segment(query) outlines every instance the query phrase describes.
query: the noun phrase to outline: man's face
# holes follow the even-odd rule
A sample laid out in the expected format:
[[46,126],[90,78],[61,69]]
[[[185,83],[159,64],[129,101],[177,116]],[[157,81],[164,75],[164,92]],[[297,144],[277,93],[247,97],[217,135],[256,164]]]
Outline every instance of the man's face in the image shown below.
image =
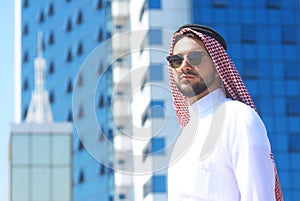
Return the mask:
[[[181,64],[178,68],[173,68],[174,79],[176,84],[178,88],[183,94],[189,98],[197,96],[197,100],[198,99],[204,96],[219,86],[219,79],[216,79],[218,76],[213,63],[203,43],[199,40],[187,37],[184,37],[175,44],[173,51],[173,55],[178,55],[184,58]],[[198,62],[193,62],[193,58],[191,53],[196,53],[202,52],[205,53],[202,57],[202,62],[198,65],[194,65]]]

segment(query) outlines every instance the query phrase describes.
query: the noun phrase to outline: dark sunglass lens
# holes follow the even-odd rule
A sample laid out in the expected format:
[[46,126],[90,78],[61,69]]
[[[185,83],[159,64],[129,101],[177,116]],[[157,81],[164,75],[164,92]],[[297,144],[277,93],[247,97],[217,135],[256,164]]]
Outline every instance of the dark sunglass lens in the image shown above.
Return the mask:
[[192,52],[194,53],[190,53],[188,56],[189,63],[193,66],[197,66],[201,64],[202,60],[202,52]]
[[176,55],[169,57],[169,61],[171,65],[173,68],[177,68],[181,66],[183,59],[183,58],[177,55]]

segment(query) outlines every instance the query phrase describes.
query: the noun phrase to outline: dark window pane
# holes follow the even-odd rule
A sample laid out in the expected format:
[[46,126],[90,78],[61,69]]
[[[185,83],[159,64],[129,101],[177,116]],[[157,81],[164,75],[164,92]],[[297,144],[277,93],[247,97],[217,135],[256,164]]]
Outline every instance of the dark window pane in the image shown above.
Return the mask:
[[256,31],[255,27],[248,25],[244,25],[243,27],[242,25],[241,32],[241,39],[243,43],[255,43],[256,37]]
[[150,110],[151,117],[154,118],[160,118],[164,117],[164,102],[162,101],[151,101],[149,110]]
[[152,138],[151,140],[152,150],[151,150],[153,154],[157,153],[159,154],[164,152],[165,144],[165,139],[163,138]]
[[148,0],[148,3],[149,9],[161,9],[161,0]]
[[289,151],[292,152],[300,152],[300,133],[296,134],[294,134],[289,136]]
[[162,175],[158,176],[154,176],[153,179],[153,192],[157,193],[161,193],[166,192],[166,176]]
[[163,66],[161,65],[155,64],[151,64],[150,67],[150,80],[155,81],[162,81],[163,79]]
[[152,45],[158,45],[162,44],[162,31],[159,29],[150,29],[149,32],[149,43]]
[[290,115],[294,115],[298,116],[299,115],[300,117],[300,106],[299,101],[300,103],[300,97],[292,97],[288,99],[287,102],[287,114]]

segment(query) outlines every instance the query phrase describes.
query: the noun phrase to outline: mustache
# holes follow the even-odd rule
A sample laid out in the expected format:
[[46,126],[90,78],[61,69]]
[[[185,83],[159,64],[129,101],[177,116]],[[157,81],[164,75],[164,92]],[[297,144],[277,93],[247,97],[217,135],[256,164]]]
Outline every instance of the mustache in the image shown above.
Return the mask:
[[198,76],[196,77],[200,76],[196,73],[192,72],[181,72],[180,74],[179,72],[179,77],[182,78],[184,76]]

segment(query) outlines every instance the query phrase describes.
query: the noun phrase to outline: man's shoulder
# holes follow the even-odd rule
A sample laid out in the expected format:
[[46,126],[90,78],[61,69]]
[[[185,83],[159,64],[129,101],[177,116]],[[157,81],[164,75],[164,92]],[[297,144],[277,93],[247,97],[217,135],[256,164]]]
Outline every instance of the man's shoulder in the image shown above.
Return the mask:
[[238,118],[239,117],[245,117],[249,115],[251,116],[255,115],[256,116],[257,114],[255,110],[249,106],[242,102],[237,100],[227,99],[224,104],[224,107],[226,111],[229,115],[233,115]]
[[244,103],[240,101],[236,100],[234,100],[227,98],[225,102],[225,106],[233,110],[243,110],[247,111],[250,110],[254,110],[251,107]]

